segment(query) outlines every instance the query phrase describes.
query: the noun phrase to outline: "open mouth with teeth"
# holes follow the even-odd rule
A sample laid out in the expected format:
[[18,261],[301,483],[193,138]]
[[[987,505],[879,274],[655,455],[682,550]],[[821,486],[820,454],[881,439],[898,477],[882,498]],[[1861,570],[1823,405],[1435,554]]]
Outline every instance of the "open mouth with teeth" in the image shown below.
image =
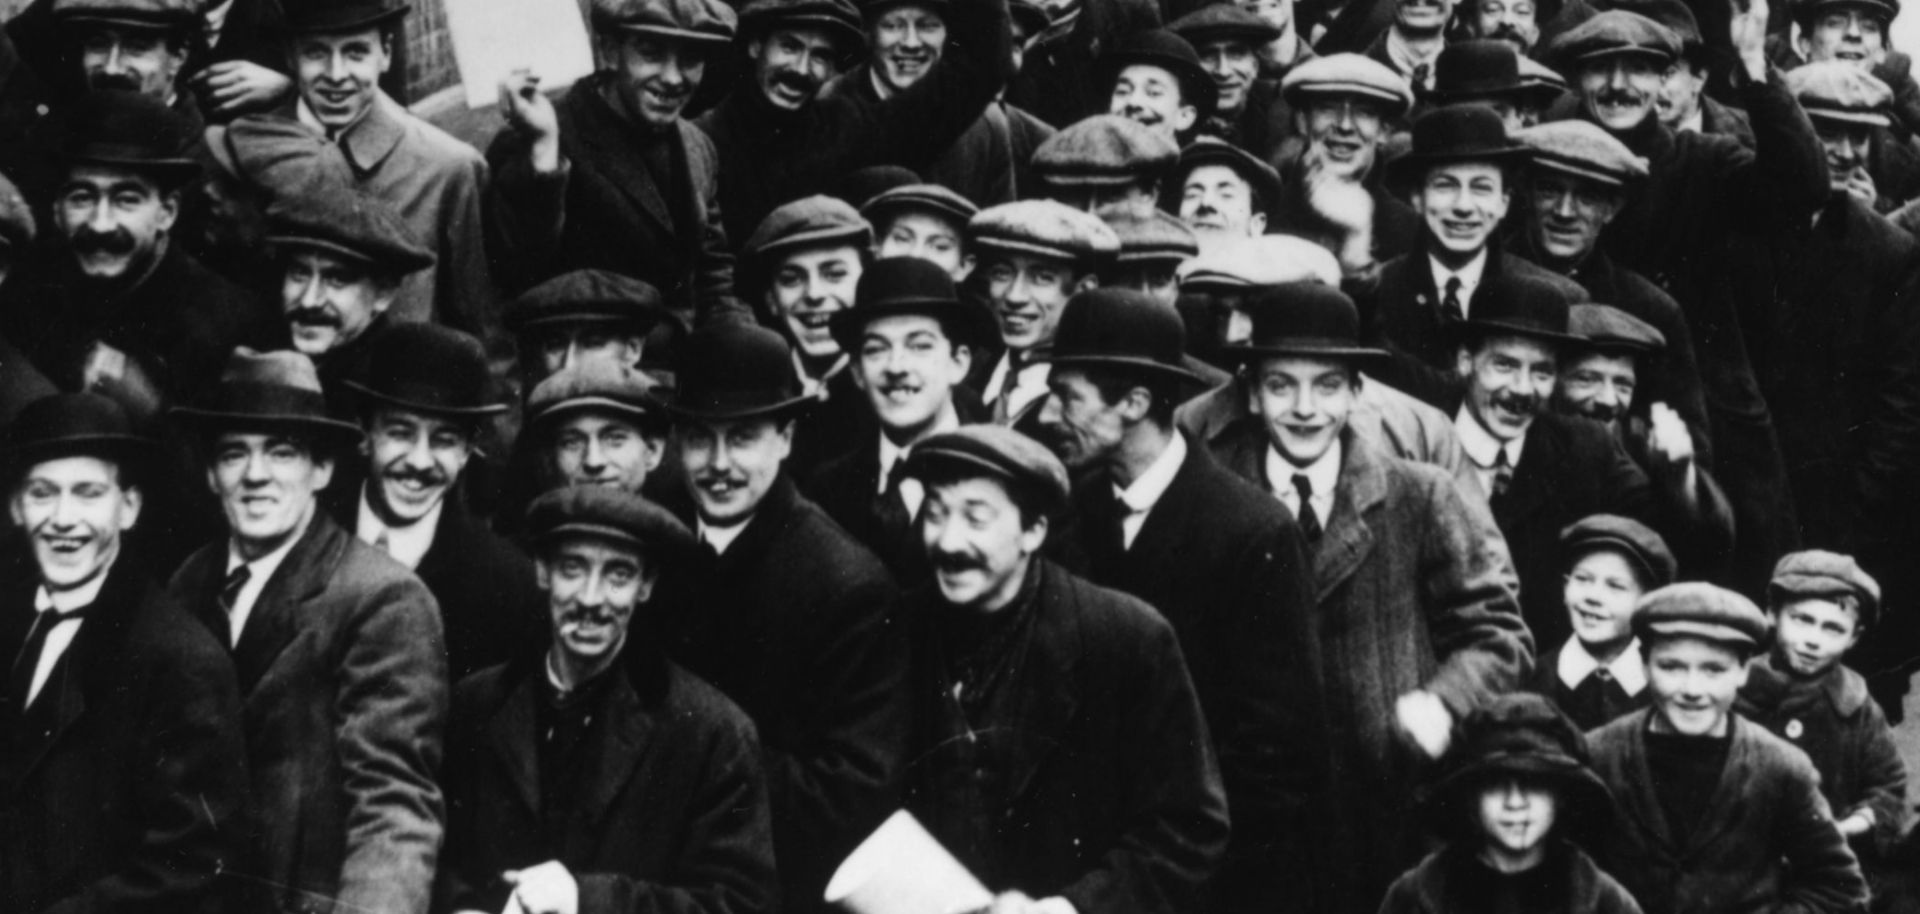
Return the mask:
[[40,537],[40,541],[56,554],[70,554],[79,552],[91,541],[91,537],[47,534]]

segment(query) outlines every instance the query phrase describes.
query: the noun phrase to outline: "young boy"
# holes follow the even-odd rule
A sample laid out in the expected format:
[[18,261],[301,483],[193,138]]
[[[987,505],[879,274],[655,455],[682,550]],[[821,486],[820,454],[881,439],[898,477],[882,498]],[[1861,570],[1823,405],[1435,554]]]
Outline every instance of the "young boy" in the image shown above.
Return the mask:
[[1641,914],[1632,896],[1577,846],[1575,832],[1590,834],[1606,823],[1611,802],[1606,789],[1587,764],[1587,746],[1580,732],[1544,697],[1526,692],[1500,696],[1467,719],[1460,765],[1434,786],[1426,805],[1436,827],[1451,838],[1447,844],[1392,884],[1380,909],[1381,914],[1475,914],[1506,911],[1569,914]]
[[1750,664],[1748,684],[1740,692],[1739,711],[1805,751],[1819,774],[1821,791],[1836,814],[1837,824],[1871,874],[1902,835],[1907,820],[1906,773],[1882,711],[1869,695],[1864,678],[1840,661],[1877,620],[1880,588],[1850,556],[1815,550],[1789,554],[1779,561],[1768,588],[1775,629],[1772,652]]
[[1804,753],[1731,709],[1748,676],[1748,662],[1767,636],[1768,620],[1748,598],[1714,585],[1690,582],[1670,585],[1644,596],[1632,623],[1647,665],[1652,706],[1604,725],[1590,735],[1594,769],[1615,796],[1618,816],[1595,850],[1602,865],[1632,892],[1647,914],[1709,914],[1734,911],[1791,910],[1813,914],[1838,914],[1863,906],[1868,893],[1860,869],[1818,788],[1819,776]]
[[1562,554],[1569,558],[1563,593],[1573,635],[1558,648],[1544,656],[1536,668],[1533,690],[1551,699],[1581,730],[1591,730],[1649,704],[1645,666],[1631,628],[1634,611],[1643,593],[1672,583],[1678,563],[1662,537],[1641,523],[1618,515],[1600,514],[1584,518],[1561,531]]

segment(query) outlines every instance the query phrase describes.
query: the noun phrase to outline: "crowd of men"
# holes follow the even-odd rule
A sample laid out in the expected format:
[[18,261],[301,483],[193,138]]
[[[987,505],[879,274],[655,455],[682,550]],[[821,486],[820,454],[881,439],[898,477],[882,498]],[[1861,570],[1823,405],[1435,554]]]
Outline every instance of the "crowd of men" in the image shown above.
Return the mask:
[[905,808],[994,894],[993,914],[1720,914],[1920,911],[1920,842],[1892,734],[1920,648],[1920,87],[1888,37],[1898,0],[1202,0],[585,0],[599,71],[562,90],[521,69],[498,85],[499,128],[482,152],[404,106],[408,7],[393,0],[32,0],[0,35],[0,588],[0,911],[343,914],[803,914],[825,910],[835,869],[883,820]]

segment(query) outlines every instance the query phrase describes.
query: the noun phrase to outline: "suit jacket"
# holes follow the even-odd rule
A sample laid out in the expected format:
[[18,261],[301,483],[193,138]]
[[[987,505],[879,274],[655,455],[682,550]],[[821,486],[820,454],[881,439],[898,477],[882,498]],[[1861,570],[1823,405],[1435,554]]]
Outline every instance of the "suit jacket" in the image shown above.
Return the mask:
[[[247,846],[247,771],[234,669],[224,650],[174,602],[164,598],[132,557],[123,553],[109,570],[105,584],[24,721],[7,711],[0,770],[0,906],[14,912],[82,912],[131,910],[218,911],[231,894],[218,875],[243,863]],[[34,616],[38,576],[23,575],[7,583],[0,599],[0,644],[9,658],[15,656]]]
[[499,873],[558,859],[579,885],[579,913],[744,914],[773,910],[777,891],[764,776],[755,731],[744,713],[709,685],[630,639],[621,663],[604,675],[613,676],[584,742],[583,780],[573,787],[580,806],[565,813],[565,836],[557,847],[544,835],[540,763],[539,707],[545,685],[546,641],[531,642],[510,661],[463,680],[455,692],[447,746],[448,841],[436,886],[436,911],[503,910],[510,889]]
[[1705,914],[1730,911],[1793,911],[1826,914],[1863,909],[1868,893],[1858,865],[1834,823],[1827,803],[1818,791],[1818,775],[1804,754],[1747,719],[1733,715],[1730,751],[1707,813],[1684,844],[1676,841],[1651,781],[1645,737],[1652,709],[1622,718],[1588,735],[1593,769],[1614,793],[1615,821],[1595,850],[1602,866],[1628,888],[1648,914]]
[[650,140],[628,116],[616,110],[604,94],[616,75],[605,71],[576,84],[557,105],[563,165],[558,176],[536,176],[528,162],[529,144],[510,129],[500,132],[487,152],[494,179],[487,192],[486,221],[489,252],[503,287],[517,292],[562,273],[580,269],[602,269],[639,278],[659,289],[669,306],[687,320],[719,311],[738,312],[741,306],[733,296],[734,257],[722,222],[718,196],[718,157],[711,139],[687,120],[676,121],[670,137],[672,181],[657,180],[637,149]]
[[[953,716],[954,676],[938,616],[955,612],[931,585],[909,593],[898,616],[910,627],[914,669],[908,686],[915,709],[906,805],[972,871],[996,890],[1018,889],[1037,899],[1060,894],[1081,912],[1191,912],[1228,839],[1227,808],[1207,731],[1176,637],[1167,622],[1139,599],[1099,587],[1037,557],[1030,566],[1030,618],[1010,645],[1008,671],[972,727]],[[993,783],[991,794],[956,787],[962,783]],[[952,731],[966,725],[975,739]]]
[[[907,726],[903,682],[907,667],[901,630],[886,614],[896,591],[881,564],[781,475],[738,538],[719,557],[704,552],[680,578],[679,591],[662,602],[669,656],[722,691],[753,719],[765,753],[775,841],[787,911],[816,910],[830,872],[895,806],[895,782]],[[679,507],[690,527],[697,523],[690,503]]]
[[1745,111],[1726,104],[1704,93],[1700,98],[1702,122],[1701,132],[1731,137],[1748,149],[1754,148],[1756,142],[1750,121]]
[[[233,652],[242,698],[254,800],[260,813],[263,871],[249,876],[273,887],[279,911],[318,914],[370,911],[424,914],[442,833],[442,795],[436,781],[449,696],[439,611],[425,586],[396,562],[355,538],[318,510],[262,592]],[[227,572],[228,544],[220,540],[198,550],[174,576],[169,590],[223,637],[227,623],[216,602]]]
[[[1451,843],[1427,857],[1393,883],[1379,909],[1379,914],[1453,914],[1467,910],[1474,897],[1456,889],[1456,880],[1472,880],[1474,871],[1486,869],[1473,852],[1474,839]],[[1560,840],[1558,832],[1548,837],[1553,843],[1542,865],[1558,870],[1550,876],[1545,871],[1535,871],[1565,888],[1553,910],[1571,914],[1641,914],[1641,907],[1620,883],[1604,871],[1576,844]],[[1558,829],[1565,829],[1568,824],[1561,822]]]

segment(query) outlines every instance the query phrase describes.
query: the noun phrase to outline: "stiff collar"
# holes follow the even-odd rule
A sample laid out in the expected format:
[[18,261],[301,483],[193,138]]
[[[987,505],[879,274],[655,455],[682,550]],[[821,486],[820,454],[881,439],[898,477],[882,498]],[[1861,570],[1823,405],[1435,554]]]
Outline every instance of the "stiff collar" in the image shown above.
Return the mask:
[[[1304,474],[1311,485],[1315,501],[1320,501],[1322,497],[1331,498],[1335,492],[1339,481],[1343,447],[1337,437],[1332,446],[1318,459],[1304,468],[1296,465],[1284,457],[1276,447],[1269,442],[1265,464],[1269,483],[1276,491],[1292,489],[1291,477],[1296,474]],[[1323,522],[1326,515],[1322,513]]]
[[409,569],[416,569],[433,543],[445,502],[444,498],[431,509],[429,513],[413,523],[405,526],[390,526],[371,506],[366,490],[375,482],[368,479],[361,488],[356,529],[356,537],[370,545],[376,544],[383,534],[387,540],[386,552]]
[[38,588],[35,597],[35,610],[42,612],[51,610],[64,615],[90,607],[96,600],[119,558],[117,553],[92,580],[78,587],[56,592],[48,590],[44,584]]
[[1183,434],[1176,432],[1172,435],[1168,445],[1148,468],[1126,488],[1114,485],[1115,497],[1133,513],[1138,514],[1149,512],[1171,485],[1188,453],[1188,448]]
[[377,89],[372,104],[359,120],[335,134],[330,133],[317,119],[302,99],[296,105],[299,120],[338,145],[358,174],[364,174],[374,170],[404,138],[406,125],[402,118],[406,113],[382,90]]
[[[1578,638],[1569,638],[1559,653],[1557,674],[1561,682],[1570,689],[1575,688],[1602,666]],[[1612,662],[1604,665],[1610,676],[1630,696],[1638,695],[1648,684],[1647,676],[1638,641],[1634,638]]]
[[1481,282],[1489,260],[1489,249],[1483,248],[1472,260],[1458,270],[1450,270],[1429,252],[1427,258],[1434,282],[1434,289],[1439,298],[1436,304],[1444,299],[1448,278],[1458,277],[1460,281],[1460,299],[1463,317],[1470,317],[1469,311],[1473,293]]
[[1486,430],[1466,405],[1462,404],[1456,414],[1454,422],[1457,437],[1462,448],[1477,467],[1483,470],[1491,470],[1495,467],[1500,449],[1506,450],[1510,468],[1518,469],[1526,438],[1525,433],[1510,441],[1502,443]]
[[1444,48],[1444,43],[1437,45],[1432,55],[1420,56],[1404,38],[1396,27],[1389,27],[1386,37],[1386,51],[1395,68],[1410,81],[1419,68],[1425,67],[1425,80],[1416,88],[1430,90],[1434,80],[1439,51]]
[[698,536],[700,541],[711,546],[716,554],[724,554],[727,550],[747,528],[755,515],[750,514],[746,519],[730,525],[722,526],[711,525],[702,519],[698,523]]

